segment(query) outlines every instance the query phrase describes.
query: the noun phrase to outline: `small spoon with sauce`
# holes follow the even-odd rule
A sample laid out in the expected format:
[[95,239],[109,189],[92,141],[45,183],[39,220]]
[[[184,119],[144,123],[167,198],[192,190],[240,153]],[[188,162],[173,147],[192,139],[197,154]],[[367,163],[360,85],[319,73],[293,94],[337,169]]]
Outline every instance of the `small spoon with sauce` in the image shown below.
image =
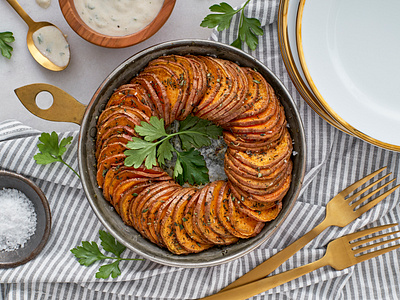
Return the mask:
[[27,46],[34,59],[41,65],[46,68],[53,71],[62,71],[68,66],[70,59],[70,54],[69,45],[64,35],[58,27],[48,22],[34,22],[16,0],[7,0],[7,1],[27,24],[29,28],[27,35]]

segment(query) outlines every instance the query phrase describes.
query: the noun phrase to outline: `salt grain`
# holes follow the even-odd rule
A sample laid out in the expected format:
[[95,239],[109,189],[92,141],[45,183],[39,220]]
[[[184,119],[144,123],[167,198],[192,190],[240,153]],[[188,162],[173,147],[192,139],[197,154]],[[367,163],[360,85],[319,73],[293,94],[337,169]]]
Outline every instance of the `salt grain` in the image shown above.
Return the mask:
[[0,251],[13,251],[25,245],[26,243],[35,232],[36,228],[37,218],[33,203],[29,200],[25,194],[18,190],[14,189],[2,189],[0,192]]

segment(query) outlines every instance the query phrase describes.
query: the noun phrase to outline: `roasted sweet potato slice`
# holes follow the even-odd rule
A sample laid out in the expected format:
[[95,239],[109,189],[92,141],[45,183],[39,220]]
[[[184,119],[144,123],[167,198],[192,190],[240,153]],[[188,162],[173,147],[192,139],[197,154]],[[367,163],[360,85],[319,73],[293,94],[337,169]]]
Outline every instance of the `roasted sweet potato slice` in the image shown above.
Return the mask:
[[100,188],[102,188],[103,187],[104,179],[107,173],[110,168],[115,166],[122,165],[124,161],[126,156],[123,154],[118,154],[111,156],[104,159],[97,164],[97,171],[96,176],[97,182]]
[[166,124],[170,124],[169,116],[170,112],[170,107],[169,102],[165,88],[161,81],[160,81],[156,75],[151,73],[141,72],[138,76],[134,78],[131,82],[136,83],[142,86],[147,92],[147,94],[157,113],[159,118],[163,118]]
[[210,57],[207,57],[207,59],[214,63],[219,70],[222,75],[222,78],[220,82],[221,86],[218,92],[212,101],[208,103],[208,105],[196,111],[196,116],[205,119],[211,120],[215,120],[225,112],[224,108],[233,101],[237,101],[238,91],[238,80],[235,75],[231,73],[231,71],[224,62],[223,60],[218,59]]
[[176,232],[179,225],[174,221],[173,214],[175,210],[177,203],[182,199],[188,194],[196,190],[193,188],[181,188],[180,191],[174,194],[172,199],[165,212],[165,216],[161,219],[160,232],[160,236],[166,246],[172,253],[177,254],[187,254],[191,252],[181,245],[178,240]]
[[224,239],[226,244],[232,243],[237,241],[237,238],[228,231],[224,227],[219,220],[217,214],[217,204],[218,196],[220,191],[225,185],[225,181],[215,181],[209,184],[209,188],[205,198],[204,207],[205,205],[204,212],[204,216],[206,224],[216,233],[220,235]]
[[286,157],[288,152],[291,152],[292,148],[292,143],[290,135],[288,131],[286,130],[284,137],[281,141],[275,148],[262,152],[258,153],[246,152],[239,151],[228,148],[227,153],[231,155],[240,161],[244,164],[249,166],[257,170],[269,168],[283,159],[283,157]]
[[176,205],[173,214],[172,219],[173,217],[173,223],[176,224],[175,229],[176,238],[181,246],[188,251],[193,253],[197,253],[205,250],[213,246],[213,244],[208,244],[200,243],[191,238],[184,225],[188,220],[184,216],[184,212],[188,203],[196,192],[196,191],[190,192],[183,197],[181,199]]
[[[171,191],[177,188],[177,185],[168,181],[163,181],[161,182],[157,182],[150,186],[146,188],[141,192],[137,195],[136,201],[132,202],[129,207],[129,217],[131,222],[136,230],[140,232],[141,224],[139,224],[143,219],[142,213],[148,212],[147,211],[143,212],[143,206],[150,203],[149,199],[151,199],[154,195],[163,190],[171,188]],[[148,206],[147,209],[148,211]]]
[[138,217],[137,222],[137,227],[140,232],[147,237],[152,241],[158,245],[165,246],[163,240],[156,234],[155,229],[156,222],[158,222],[156,219],[158,213],[165,203],[169,203],[171,201],[171,197],[178,191],[181,189],[179,186],[174,185],[170,186],[163,189],[146,200],[148,201],[141,201],[137,207],[137,213]]
[[205,108],[209,108],[210,103],[214,101],[215,97],[220,93],[220,91],[223,79],[223,75],[221,69],[213,62],[209,58],[205,56],[189,56],[193,59],[205,66],[206,70],[207,88],[205,93],[199,103],[194,107],[193,112],[196,115],[198,111],[200,111]]
[[243,205],[243,203],[239,201],[235,201],[234,203],[235,205],[235,209],[255,220],[259,222],[269,222],[275,219],[279,214],[282,208],[282,202],[278,202],[277,204],[270,208],[265,210],[253,210]]
[[[183,105],[183,97],[185,92],[183,88],[187,88],[186,83],[184,87],[181,83],[187,82],[187,79],[181,79],[176,76],[182,74],[176,74],[172,69],[171,71],[171,66],[159,65],[151,65],[145,68],[144,72],[154,74],[158,78],[165,88],[166,94],[168,101],[166,101],[165,106],[169,104],[169,121],[175,120],[176,114]],[[186,78],[188,76],[182,75]]]
[[274,201],[265,202],[260,202],[253,199],[248,193],[241,190],[240,190],[229,182],[228,181],[229,189],[230,187],[232,194],[236,197],[234,198],[239,199],[242,204],[248,208],[252,210],[261,211],[269,209],[276,205],[281,201],[284,196],[283,194],[282,197],[278,199],[278,198]]
[[225,183],[223,187],[221,189],[218,195],[217,204],[217,214],[218,218],[221,223],[225,228],[228,231],[233,235],[239,238],[246,238],[247,236],[242,234],[233,227],[231,221],[230,222],[229,207],[229,199],[231,196],[231,191],[229,188],[227,183]]
[[115,142],[117,143],[112,143],[105,146],[101,151],[98,158],[97,159],[101,161],[102,160],[110,156],[118,154],[123,154],[126,149],[127,149],[126,144],[124,144],[119,142]]
[[117,106],[125,106],[129,107],[136,108],[145,114],[149,117],[153,115],[158,115],[154,108],[154,107],[148,96],[146,92],[140,85],[136,84],[129,84],[121,87],[121,88],[114,92],[109,101],[107,102],[106,109],[110,107]]
[[135,136],[138,137],[138,136],[135,130],[131,127],[125,126],[120,126],[120,125],[109,129],[100,136],[96,136],[96,148],[102,148],[104,143],[112,136],[119,135],[131,136],[131,137]]
[[182,82],[182,79],[187,81],[182,83],[182,87],[183,86],[187,85],[187,88],[184,94],[182,102],[184,105],[179,107],[177,112],[175,115],[175,119],[179,120],[183,120],[191,113],[193,105],[197,103],[204,92],[205,88],[206,79],[204,69],[203,71],[199,70],[199,66],[193,60],[189,58],[184,56],[174,55],[167,55],[160,58],[166,61],[171,62],[178,64],[186,71],[187,75],[187,79],[184,79],[184,77],[178,76]]
[[195,209],[197,202],[199,196],[202,190],[198,190],[192,197],[187,204],[184,212],[184,216],[183,218],[187,221],[183,222],[186,231],[190,237],[191,238],[197,242],[203,244],[210,244],[210,242],[201,234],[197,234],[198,230],[194,228],[194,224],[193,219],[195,213]]
[[97,148],[96,149],[95,156],[97,160],[99,156],[102,149],[103,150],[108,144],[117,143],[121,143],[125,145],[130,141],[132,140],[132,136],[125,134],[120,134],[116,133],[118,134],[113,135],[102,141],[102,145]]
[[248,238],[257,235],[261,231],[265,224],[266,223],[258,221],[238,210],[234,204],[234,201],[241,201],[235,199],[231,193],[231,197],[228,198],[229,208],[229,216],[231,225],[235,228],[236,231]]
[[133,132],[137,135],[135,131],[134,132],[134,127],[141,124],[141,120],[138,118],[128,117],[120,114],[105,122],[102,127],[98,129],[97,134],[97,139],[102,140],[110,135],[108,132],[111,130],[115,130],[115,128],[127,128],[125,127],[131,128]]
[[142,121],[149,122],[149,116],[148,116],[140,110],[136,108],[127,106],[111,106],[104,110],[100,115],[97,121],[97,128],[100,128],[104,122],[111,118],[112,118],[119,114],[129,116],[137,117]]
[[[192,65],[190,61],[182,57],[179,57],[180,63],[177,62],[177,56],[172,56],[176,59],[172,61],[171,56],[163,56],[150,62],[148,66],[161,66],[166,68],[175,75],[168,79],[163,83],[167,85],[167,91],[172,89],[174,93],[169,93],[172,98],[176,92],[179,92],[176,99],[172,100],[170,97],[171,111],[171,120],[176,120],[178,116],[186,106],[187,101],[189,100],[189,96],[195,93],[191,94],[191,90],[197,89],[197,81],[194,82]],[[174,87],[174,80],[177,85]],[[186,68],[182,64],[182,63],[186,64]]]
[[154,184],[152,183],[154,182],[148,182],[138,183],[138,184],[132,187],[123,193],[119,201],[119,207],[118,211],[123,221],[123,222],[129,226],[133,226],[133,223],[131,221],[130,216],[130,212],[129,207],[130,209],[131,202],[136,200],[137,195],[141,192],[146,188]]

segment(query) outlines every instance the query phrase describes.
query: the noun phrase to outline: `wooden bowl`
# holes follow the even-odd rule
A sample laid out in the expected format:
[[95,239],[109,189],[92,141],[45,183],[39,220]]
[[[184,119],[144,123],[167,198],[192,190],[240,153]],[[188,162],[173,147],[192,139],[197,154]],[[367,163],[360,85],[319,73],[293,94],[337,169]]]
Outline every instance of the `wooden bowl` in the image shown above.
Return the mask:
[[174,7],[176,0],[165,0],[158,14],[151,23],[141,30],[132,34],[124,36],[109,36],[97,32],[88,26],[80,17],[74,5],[74,0],[58,0],[64,17],[72,29],[80,36],[87,41],[100,46],[110,48],[122,48],[134,45],[147,39],[157,32],[162,27],[169,17]]
[[51,214],[49,204],[42,190],[31,180],[19,174],[7,171],[0,170],[0,189],[9,188],[18,190],[25,194],[29,200],[33,203],[37,219],[36,230],[24,246],[13,251],[0,251],[0,269],[5,268],[12,268],[24,264],[33,259],[40,253],[46,244],[50,234],[51,228]]

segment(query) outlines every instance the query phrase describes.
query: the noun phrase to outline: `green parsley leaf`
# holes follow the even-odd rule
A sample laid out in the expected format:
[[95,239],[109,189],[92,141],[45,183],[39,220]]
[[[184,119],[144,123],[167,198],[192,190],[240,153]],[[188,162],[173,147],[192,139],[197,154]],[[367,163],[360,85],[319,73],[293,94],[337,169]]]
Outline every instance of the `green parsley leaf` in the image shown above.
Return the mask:
[[[204,159],[198,151],[193,152],[193,147],[198,148],[212,144],[210,138],[218,138],[222,133],[222,129],[209,121],[192,116],[188,116],[185,120],[180,122],[179,127],[179,131],[174,133],[167,133],[164,127],[164,121],[154,116],[150,118],[150,123],[142,122],[141,125],[135,127],[136,132],[144,138],[142,139],[133,136],[132,141],[127,143],[127,149],[124,153],[126,156],[124,163],[127,166],[133,166],[137,168],[144,163],[146,168],[151,168],[157,165],[157,162],[161,164],[165,164],[165,160],[172,160],[174,151],[177,155],[177,159],[174,170],[174,177],[179,179],[182,184],[185,180],[192,184],[197,183],[202,184],[208,181],[208,171]],[[182,152],[178,152],[169,141],[173,136],[180,136],[182,148],[190,151]],[[193,158],[194,162],[188,161]]]
[[220,14],[210,14],[205,17],[199,26],[211,28],[217,27],[217,31],[222,31],[230,27],[232,17],[239,11],[233,9],[228,3],[222,2],[223,3],[212,5],[209,9],[213,12],[217,12]]
[[79,174],[69,165],[63,160],[62,156],[67,150],[66,146],[70,144],[73,138],[72,136],[67,137],[62,139],[59,144],[59,138],[56,132],[53,131],[51,134],[47,133],[42,133],[39,139],[40,143],[37,146],[40,152],[34,155],[34,158],[37,164],[46,165],[55,162],[60,162],[67,166],[70,169],[80,178]]
[[150,118],[150,123],[149,123],[142,121],[140,126],[135,126],[135,131],[141,136],[143,136],[145,141],[147,141],[151,142],[160,138],[164,136],[167,136],[167,134],[164,127],[164,120],[162,119],[158,119],[157,117],[153,116],[151,117]]
[[87,241],[82,241],[82,246],[77,246],[76,248],[72,249],[71,250],[71,251],[75,256],[78,260],[81,265],[89,266],[93,264],[94,262],[107,258],[100,251],[97,244],[94,242],[91,243]]
[[157,143],[148,142],[136,137],[133,137],[132,141],[127,143],[127,147],[132,150],[126,150],[124,153],[126,156],[124,163],[127,166],[134,166],[134,168],[139,168],[145,161],[145,167],[149,169],[157,165],[156,154],[156,149]]
[[121,273],[119,266],[119,262],[118,260],[114,262],[106,265],[101,266],[95,276],[96,278],[100,278],[107,279],[111,275],[112,278],[114,278],[118,277]]
[[96,262],[101,260],[110,259],[115,260],[114,262],[101,266],[95,276],[96,278],[100,278],[107,279],[111,275],[112,279],[118,277],[121,273],[119,266],[119,262],[123,260],[143,260],[141,259],[137,259],[121,258],[121,254],[127,248],[121,244],[110,234],[104,231],[100,230],[99,235],[101,240],[101,244],[104,250],[111,253],[116,255],[112,257],[104,255],[100,250],[96,242],[82,241],[82,246],[78,246],[70,250],[78,260],[81,265],[89,266]]
[[242,46],[242,42],[246,42],[246,43],[251,50],[257,49],[258,41],[258,37],[264,34],[263,30],[261,27],[261,23],[258,19],[252,18],[247,18],[244,14],[244,9],[248,4],[251,1],[249,0],[239,9],[235,10],[227,3],[223,2],[218,5],[212,5],[209,9],[213,12],[218,12],[218,14],[210,14],[205,17],[199,26],[213,28],[217,27],[217,30],[220,31],[224,30],[230,27],[233,16],[240,12],[239,28],[238,37],[231,45],[240,49]]
[[192,116],[188,116],[185,120],[180,122],[180,129],[181,133],[179,136],[181,140],[182,146],[183,149],[187,150],[193,147],[198,148],[211,145],[211,138],[217,139],[222,133],[222,128],[221,128],[209,121]]
[[7,58],[10,59],[12,54],[13,48],[9,45],[7,44],[14,42],[15,40],[15,39],[12,32],[1,32],[0,35],[0,50],[2,55]]
[[209,178],[208,171],[205,161],[203,157],[198,150],[191,148],[189,151],[177,152],[178,156],[177,162],[180,166],[175,166],[174,174],[180,174],[176,177],[180,185],[186,182],[192,185],[196,183],[199,184],[204,184],[209,182]]
[[119,257],[121,254],[126,248],[125,246],[120,243],[109,233],[102,230],[100,230],[99,233],[100,239],[102,240],[101,245],[105,251],[112,253],[117,256]]

